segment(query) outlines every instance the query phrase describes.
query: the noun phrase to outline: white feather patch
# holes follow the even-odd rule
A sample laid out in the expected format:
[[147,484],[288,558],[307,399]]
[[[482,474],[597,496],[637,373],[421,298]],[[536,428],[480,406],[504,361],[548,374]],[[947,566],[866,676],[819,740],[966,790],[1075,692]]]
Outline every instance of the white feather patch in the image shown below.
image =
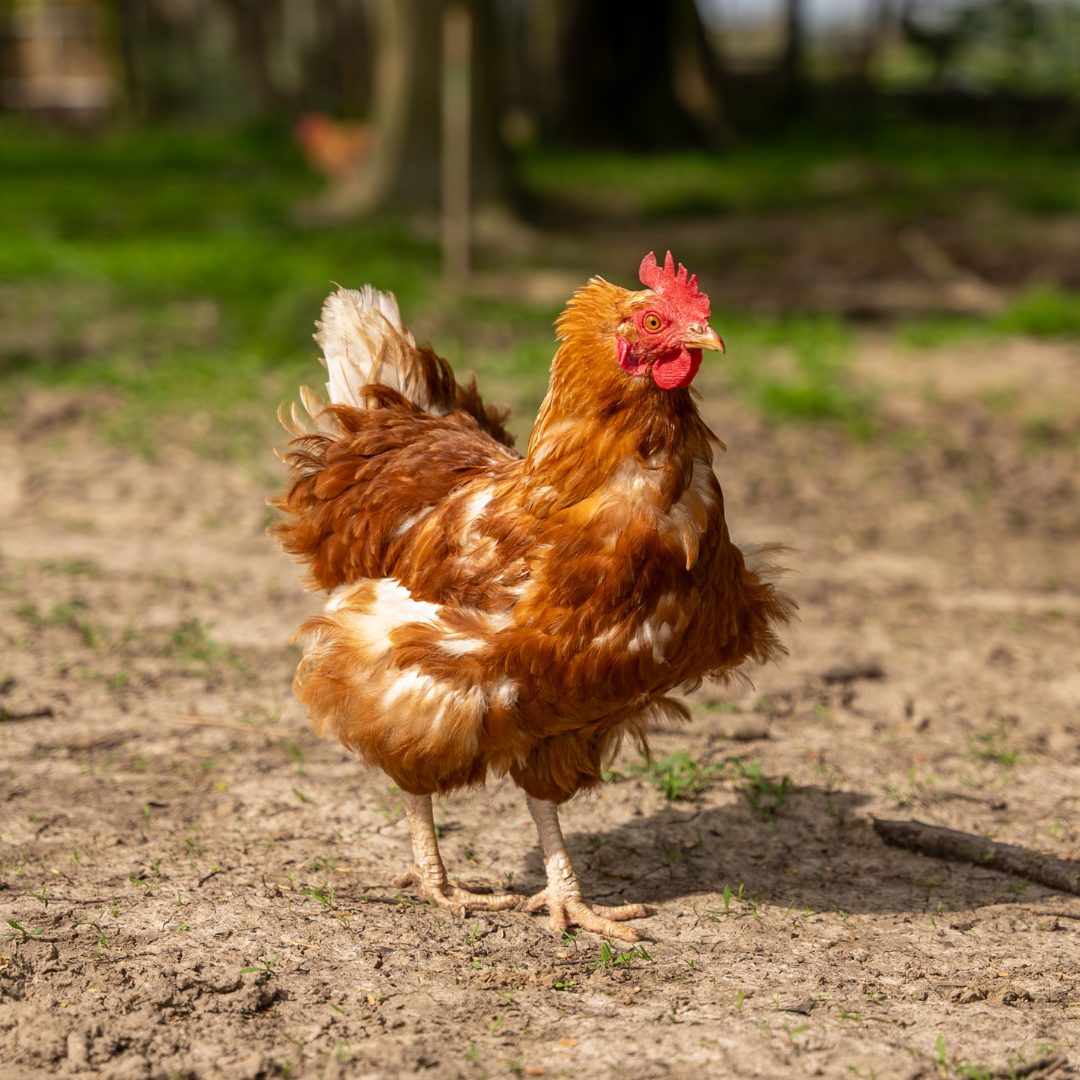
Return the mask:
[[329,374],[327,389],[331,403],[366,408],[363,387],[377,383],[392,387],[426,410],[431,404],[426,382],[413,367],[408,353],[416,346],[414,335],[402,319],[395,297],[366,284],[361,290],[340,289],[328,297],[324,304],[315,339],[323,349],[323,358]]
[[350,592],[354,589],[367,587],[365,581],[343,593],[334,593],[326,607],[327,611],[341,612],[341,618],[368,644],[372,657],[384,655],[390,650],[390,633],[406,623],[436,623],[439,610],[437,605],[413,599],[404,587],[391,578],[375,580],[375,597],[368,610],[360,612],[348,609],[347,604]]
[[484,647],[484,642],[476,638],[444,638],[439,644],[443,650],[453,655],[464,655],[478,650]]

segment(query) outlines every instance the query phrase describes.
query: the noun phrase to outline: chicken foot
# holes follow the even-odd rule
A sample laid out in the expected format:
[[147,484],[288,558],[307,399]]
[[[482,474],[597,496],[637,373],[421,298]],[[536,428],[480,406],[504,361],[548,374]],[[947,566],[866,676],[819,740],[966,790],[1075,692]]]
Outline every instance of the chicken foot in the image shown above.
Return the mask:
[[521,898],[510,894],[478,894],[450,885],[440,856],[433,818],[431,795],[418,796],[403,792],[403,799],[410,826],[414,858],[413,868],[394,880],[395,887],[415,886],[422,898],[449,909],[460,915],[473,908],[498,910],[516,906]]
[[646,917],[648,913],[644,905],[630,904],[614,907],[586,904],[566,849],[555,803],[536,799],[526,795],[527,803],[537,827],[543,849],[548,885],[543,891],[529,898],[525,905],[525,911],[534,912],[546,906],[550,912],[549,926],[553,933],[560,934],[570,925],[576,925],[595,933],[631,942],[642,940],[632,928],[620,925],[623,920]]

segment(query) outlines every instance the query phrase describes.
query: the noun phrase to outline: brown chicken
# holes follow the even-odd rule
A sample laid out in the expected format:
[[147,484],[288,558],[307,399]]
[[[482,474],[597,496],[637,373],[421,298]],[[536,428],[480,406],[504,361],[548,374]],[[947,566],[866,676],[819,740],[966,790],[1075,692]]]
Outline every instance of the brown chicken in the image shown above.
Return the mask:
[[473,379],[463,387],[428,345],[417,345],[389,293],[340,290],[327,299],[317,335],[329,373],[329,405],[306,387],[300,391],[310,421],[291,409],[288,490],[274,505],[285,513],[272,532],[285,549],[309,564],[311,586],[333,591],[323,610],[298,629],[305,648],[293,685],[321,734],[327,731],[402,788],[412,833],[415,866],[400,882],[450,909],[505,908],[519,903],[513,895],[477,895],[450,885],[439,856],[430,796],[508,773],[524,791],[543,846],[548,886],[525,903],[530,912],[547,906],[553,931],[572,925],[631,941],[639,937],[621,921],[646,915],[644,906],[592,907],[583,900],[560,830],[556,805],[601,782],[601,767],[628,735],[645,747],[647,728],[658,718],[684,719],[687,709],[669,693],[709,678],[723,679],[747,660],[762,662],[783,654],[775,629],[789,618],[793,603],[774,588],[760,551],[748,560],[729,538],[712,455],[724,446],[700,419],[689,388],[705,349],[723,351],[723,342],[709,326],[709,300],[669,255],[662,268],[651,253],[640,266],[645,291],[630,291],[595,277],[574,295],[561,318],[548,391],[523,458],[513,450],[501,412],[483,404]]
[[374,130],[370,124],[337,120],[320,113],[310,112],[302,115],[295,125],[294,134],[310,166],[336,184],[346,183],[354,176],[371,154],[374,144]]

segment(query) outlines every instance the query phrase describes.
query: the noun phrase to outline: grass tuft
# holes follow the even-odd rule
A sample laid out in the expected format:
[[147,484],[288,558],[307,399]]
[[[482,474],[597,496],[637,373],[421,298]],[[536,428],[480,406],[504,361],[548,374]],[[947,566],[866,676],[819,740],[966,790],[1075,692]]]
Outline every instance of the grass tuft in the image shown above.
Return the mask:
[[686,751],[680,750],[660,761],[651,761],[630,767],[626,772],[630,775],[639,775],[656,786],[669,802],[692,799],[704,791],[714,777],[723,774],[724,764],[703,765],[693,759]]

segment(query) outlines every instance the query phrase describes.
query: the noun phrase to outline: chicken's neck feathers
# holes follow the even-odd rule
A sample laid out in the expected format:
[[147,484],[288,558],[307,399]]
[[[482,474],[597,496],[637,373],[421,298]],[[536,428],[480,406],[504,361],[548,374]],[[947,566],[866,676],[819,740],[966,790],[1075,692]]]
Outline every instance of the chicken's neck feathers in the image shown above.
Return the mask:
[[542,491],[551,511],[591,498],[613,486],[625,486],[628,494],[636,492],[663,512],[669,511],[697,469],[711,470],[714,452],[725,447],[701,420],[688,389],[661,390],[647,379],[629,381],[614,359],[614,345],[601,339],[582,341],[576,336],[562,344],[553,363],[549,390],[538,416],[521,470],[524,485]]

